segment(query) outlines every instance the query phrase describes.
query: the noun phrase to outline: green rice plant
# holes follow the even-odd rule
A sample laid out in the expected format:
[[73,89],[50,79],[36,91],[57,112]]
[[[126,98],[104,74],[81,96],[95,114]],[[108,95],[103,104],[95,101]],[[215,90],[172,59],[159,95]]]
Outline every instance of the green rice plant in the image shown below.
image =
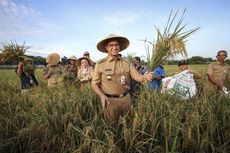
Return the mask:
[[[132,108],[132,115],[120,118],[117,128],[108,127],[105,123],[103,116],[99,99],[89,87],[82,90],[77,90],[74,86],[70,86],[63,88],[48,88],[45,81],[41,79],[41,69],[35,72],[39,79],[39,86],[32,89],[26,94],[21,94],[19,81],[15,73],[11,70],[1,70],[0,81],[0,109],[0,152],[80,152],[104,153],[111,152],[152,152],[156,153],[169,152],[228,152],[230,144],[230,121],[230,102],[226,97],[212,98],[208,98],[202,93],[189,100],[183,101],[176,97],[155,92],[147,92],[143,90],[137,98],[136,103]],[[175,70],[175,66],[169,67],[166,70],[170,69]],[[206,66],[201,66],[201,70],[205,70]]]
[[[152,47],[152,54],[150,59],[150,53],[148,45],[146,45],[147,51],[147,57],[149,65],[150,71],[155,69],[156,66],[165,62],[166,60],[171,59],[177,56],[177,55],[181,55],[187,57],[187,52],[185,43],[187,42],[187,38],[195,32],[199,30],[201,28],[195,28],[190,30],[184,31],[187,25],[183,23],[184,16],[186,9],[184,9],[182,16],[176,24],[173,22],[175,22],[178,12],[178,10],[173,16],[173,12],[172,10],[170,14],[166,25],[162,33],[159,28],[155,27],[157,31],[157,39],[155,43],[150,42],[146,40],[144,41],[147,43],[151,45]],[[175,28],[174,25],[174,23],[175,24]]]

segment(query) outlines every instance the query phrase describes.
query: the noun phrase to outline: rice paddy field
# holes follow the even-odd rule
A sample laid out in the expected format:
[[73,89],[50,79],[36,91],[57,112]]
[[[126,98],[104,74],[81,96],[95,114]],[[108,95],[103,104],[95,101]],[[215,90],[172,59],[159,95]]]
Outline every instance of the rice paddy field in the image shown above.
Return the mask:
[[[173,152],[181,152],[188,153],[192,152],[217,153],[217,152],[226,153],[230,151],[230,100],[224,97],[209,98],[205,96],[202,88],[205,81],[205,77],[198,81],[198,94],[190,100],[182,101],[176,97],[149,91],[144,88],[139,95],[132,107],[132,117],[125,116],[120,118],[119,123],[116,128],[108,127],[104,121],[99,98],[91,89],[76,90],[74,86],[69,86],[65,88],[56,88],[48,89],[45,81],[42,80],[42,69],[36,69],[36,75],[39,82],[39,86],[32,89],[28,93],[21,94],[19,79],[13,70],[0,70],[0,152],[5,153],[26,153],[35,152],[60,153],[64,152],[71,153],[136,153],[146,153],[151,152],[156,153]],[[190,65],[189,67],[201,73],[205,76],[207,65]],[[177,72],[178,66],[165,66],[167,76]]]

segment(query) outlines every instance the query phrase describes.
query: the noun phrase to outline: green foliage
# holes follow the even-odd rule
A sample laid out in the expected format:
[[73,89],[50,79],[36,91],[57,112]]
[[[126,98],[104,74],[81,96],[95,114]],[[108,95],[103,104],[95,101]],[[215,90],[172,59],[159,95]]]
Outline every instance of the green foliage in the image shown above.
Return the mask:
[[46,61],[46,58],[39,56],[27,56],[32,59],[34,64],[37,65],[44,65]]
[[[195,98],[183,102],[175,97],[143,90],[139,96],[135,105],[132,109],[132,118],[127,116],[120,118],[118,127],[114,129],[106,126],[101,109],[100,100],[91,89],[77,90],[72,86],[65,88],[58,88],[48,89],[45,82],[41,80],[42,76],[42,71],[35,71],[39,81],[39,86],[24,94],[20,94],[19,80],[13,70],[0,70],[2,75],[0,75],[0,141],[0,152],[90,152],[94,153],[103,152],[152,152],[156,153],[169,152],[228,152],[230,144],[230,100],[225,98],[219,99],[208,99],[201,90]],[[166,71],[170,71],[175,72],[176,68],[166,67]],[[205,67],[200,70],[204,71]]]
[[67,64],[68,60],[68,59],[65,55],[62,59],[61,57],[61,64]]

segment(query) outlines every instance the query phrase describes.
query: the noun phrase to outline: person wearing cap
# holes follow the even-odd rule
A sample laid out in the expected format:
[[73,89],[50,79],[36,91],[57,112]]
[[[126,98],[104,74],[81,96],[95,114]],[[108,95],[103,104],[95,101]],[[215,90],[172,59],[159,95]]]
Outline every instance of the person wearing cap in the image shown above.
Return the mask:
[[67,78],[69,83],[77,85],[75,84],[77,84],[75,80],[77,79],[78,68],[77,65],[77,57],[74,55],[68,58],[68,62],[66,68],[66,72],[67,70],[68,74]]
[[25,56],[20,56],[19,58],[20,60],[17,67],[16,67],[15,71],[18,76],[20,79],[21,85],[21,89],[22,93],[26,91],[30,88],[34,86],[35,84],[37,87],[38,83],[38,82],[36,78],[34,73],[35,69],[35,67],[33,63],[33,60],[32,59]]
[[189,73],[193,75],[193,78],[195,82],[198,92],[198,93],[200,92],[202,88],[202,85],[199,81],[198,83],[198,79],[202,79],[202,75],[196,71],[192,69],[189,69],[188,66],[188,62],[185,60],[180,60],[178,64],[179,69],[179,73],[183,72],[184,71],[188,70]]
[[83,58],[84,57],[88,58],[90,62],[92,67],[94,67],[96,63],[90,59],[90,53],[87,51],[86,50],[83,54]]
[[193,78],[196,79],[200,79],[203,77],[196,71],[188,68],[188,62],[185,60],[180,60],[178,64],[179,69],[179,73],[180,72],[187,70],[188,70],[189,73],[193,74]]
[[51,53],[51,55],[50,53],[46,59],[47,64],[48,62],[47,66],[47,70],[48,69],[46,74],[43,77],[44,79],[48,81],[48,87],[64,86],[64,77],[66,76],[66,72],[64,68],[59,64],[60,56],[59,54],[55,53]]
[[90,60],[90,53],[87,51],[86,50],[83,54],[83,57],[89,58]]
[[226,63],[225,65],[225,60],[227,57],[227,51],[223,50],[221,50],[217,52],[217,57],[216,55],[217,61],[208,65],[207,74],[207,80],[205,86],[205,91],[208,96],[215,95],[223,95],[224,93],[223,91],[228,89],[229,91],[230,87],[230,65],[229,67]]
[[98,61],[95,67],[92,80],[92,88],[95,92],[100,98],[105,119],[108,124],[113,126],[116,122],[120,115],[130,114],[131,108],[131,99],[130,95],[128,91],[130,87],[130,79],[132,78],[139,82],[143,83],[147,83],[147,81],[152,79],[152,73],[147,73],[144,75],[139,74],[136,70],[134,66],[127,60],[123,58],[118,56],[119,52],[125,50],[129,45],[129,40],[124,37],[111,34],[97,43],[97,49],[102,52],[108,54],[108,56]]
[[78,76],[77,77],[80,84],[81,89],[86,86],[90,85],[92,79],[93,67],[91,65],[90,59],[86,57],[82,57],[77,60],[77,64],[79,68],[78,72]]

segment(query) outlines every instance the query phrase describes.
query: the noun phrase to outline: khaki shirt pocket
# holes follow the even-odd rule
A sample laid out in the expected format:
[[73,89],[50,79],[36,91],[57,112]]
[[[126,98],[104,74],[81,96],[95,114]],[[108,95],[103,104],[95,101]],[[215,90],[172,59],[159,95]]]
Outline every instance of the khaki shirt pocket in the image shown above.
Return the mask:
[[114,75],[114,71],[113,70],[109,68],[110,69],[104,69],[102,73],[102,79],[105,80],[109,81],[113,79]]

